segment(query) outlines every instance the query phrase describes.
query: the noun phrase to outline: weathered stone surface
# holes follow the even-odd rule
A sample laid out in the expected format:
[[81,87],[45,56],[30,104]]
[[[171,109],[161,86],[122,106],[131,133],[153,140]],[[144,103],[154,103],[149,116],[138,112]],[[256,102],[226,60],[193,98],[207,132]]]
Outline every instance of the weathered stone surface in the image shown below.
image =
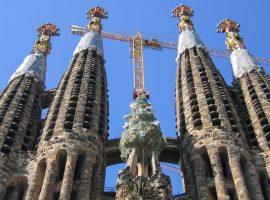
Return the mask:
[[[208,54],[204,49],[194,47],[193,49],[189,49],[182,53],[178,61],[179,65],[177,72],[176,91],[176,111],[178,134],[181,139],[181,154],[182,166],[185,182],[185,187],[190,199],[220,199],[224,200],[231,199],[265,199],[269,194],[267,189],[268,185],[261,182],[260,173],[266,174],[265,164],[262,160],[262,156],[258,154],[259,150],[254,153],[240,122],[235,106],[238,99],[235,95],[233,100],[227,86]],[[247,105],[248,109],[252,109],[251,105]]]
[[99,198],[103,194],[105,159],[105,153],[104,142],[107,138],[108,124],[108,111],[107,88],[106,78],[104,66],[104,60],[94,51],[86,49],[75,55],[71,63],[69,68],[63,77],[57,89],[53,100],[50,105],[47,117],[38,145],[37,153],[28,166],[29,180],[29,186],[26,194],[25,199],[61,199],[65,200],[74,198],[79,199]]
[[[191,8],[181,5],[173,11],[182,15],[179,27],[191,29],[196,37],[190,37],[180,47],[177,58],[178,67],[175,94],[177,138],[164,140],[159,126],[145,97],[139,96],[133,105],[131,115],[127,116],[126,130],[119,145],[119,139],[108,141],[108,105],[107,84],[102,47],[97,49],[95,45],[102,45],[101,36],[95,33],[99,38],[89,45],[80,45],[69,66],[56,89],[44,92],[42,83],[29,74],[15,77],[0,95],[0,200],[110,200],[114,199],[123,200],[171,200],[263,200],[270,199],[270,155],[269,151],[270,137],[270,78],[262,68],[244,65],[250,70],[244,72],[235,80],[234,87],[228,87],[209,56],[202,42],[198,40],[190,17],[194,14]],[[169,177],[163,174],[159,161],[167,161],[175,164],[181,161],[181,169],[184,177],[185,193],[174,197],[171,195],[172,191]],[[119,172],[115,192],[104,192],[105,167],[120,162],[120,150],[127,167]],[[89,30],[101,30],[100,20],[94,19],[89,25]],[[107,12],[99,7],[94,7],[90,15],[106,16]],[[40,119],[41,108],[50,107],[46,119]],[[44,121],[42,133],[37,133],[41,126],[40,121]],[[82,43],[88,43],[92,41],[86,40]],[[244,67],[239,65],[239,69]]]

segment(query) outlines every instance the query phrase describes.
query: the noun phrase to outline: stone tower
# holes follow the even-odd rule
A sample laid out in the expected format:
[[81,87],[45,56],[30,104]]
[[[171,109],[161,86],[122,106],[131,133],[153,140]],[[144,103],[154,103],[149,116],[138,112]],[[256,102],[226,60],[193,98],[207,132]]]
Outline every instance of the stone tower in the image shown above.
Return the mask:
[[[239,93],[238,102],[239,110],[242,110],[241,115],[247,137],[250,143],[254,147],[259,147],[263,153],[268,173],[270,176],[270,104],[270,80],[269,76],[245,47],[243,40],[238,34],[240,25],[236,22],[230,19],[226,19],[218,24],[218,32],[226,32],[227,36],[226,45],[231,54],[230,58],[232,66],[234,78],[234,85]],[[262,177],[266,177],[262,170],[259,175]]]
[[[148,100],[149,94],[141,88],[135,92],[130,114],[125,116],[127,121],[121,139],[108,140],[108,119],[109,111],[103,42],[101,34],[102,28],[101,20],[107,18],[107,11],[97,6],[90,9],[87,14],[90,21],[86,29],[72,25],[71,32],[82,36],[75,50],[69,66],[56,89],[45,92],[46,59],[51,50],[50,37],[60,35],[56,25],[48,23],[38,28],[38,39],[32,51],[12,76],[8,85],[0,95],[0,200],[171,200],[270,200],[270,148],[270,78],[245,47],[243,40],[239,35],[239,24],[232,20],[227,19],[219,23],[217,32],[227,32],[226,45],[230,52],[234,79],[233,87],[229,87],[213,63],[205,46],[195,30],[192,20],[193,11],[189,6],[181,5],[173,9],[173,16],[180,18],[179,28],[180,32],[177,57],[177,69],[175,99],[177,138],[165,138],[161,131],[159,122],[155,117],[152,107]],[[179,163],[179,156],[184,179],[185,194],[173,196],[170,178],[163,173],[160,162]],[[119,172],[115,191],[108,192],[104,190],[105,167],[125,161],[126,167]],[[42,108],[45,108],[49,106],[47,117],[41,120]],[[42,128],[40,121],[44,121]]]
[[159,157],[165,141],[160,130],[160,124],[154,116],[151,105],[147,99],[147,93],[137,93],[139,95],[130,106],[131,108],[131,113],[125,116],[127,121],[124,127],[126,129],[123,133],[121,138],[119,147],[121,152],[121,157],[126,163],[126,168],[119,171],[116,189],[116,200],[168,200],[172,199],[171,194],[172,190],[169,177],[162,173],[161,167],[159,161]]
[[82,200],[95,199],[103,193],[105,159],[104,142],[107,138],[108,126],[108,114],[107,83],[104,63],[103,44],[102,39],[100,34],[102,29],[101,20],[107,18],[107,11],[97,6],[87,12],[90,21],[85,32],[81,33],[83,35],[75,51],[69,67],[59,83],[54,99],[50,105],[48,113],[38,146],[37,153],[34,160],[28,165],[29,179],[29,185],[25,199],[28,200],[42,200],[59,199],[63,200],[74,199]]
[[[173,10],[173,16],[181,18],[178,26],[181,33],[179,39],[177,62],[176,99],[176,118],[178,134],[181,144],[181,150],[182,168],[184,176],[186,190],[190,199],[212,200],[213,199],[226,200],[230,199],[232,200],[265,199],[263,195],[262,188],[260,183],[259,176],[256,172],[255,158],[247,141],[232,99],[228,90],[226,84],[221,75],[213,63],[209,55],[205,46],[195,31],[191,18],[193,15],[193,10],[189,7],[184,5],[180,5]],[[258,153],[257,157],[261,157]]]
[[46,74],[46,60],[47,56],[50,52],[51,48],[50,40],[51,36],[59,35],[57,27],[54,24],[48,23],[41,26],[37,29],[38,33],[38,38],[31,53],[27,56],[23,62],[12,76],[7,87],[2,93],[0,97],[0,129],[1,135],[0,140],[1,158],[0,164],[1,168],[0,175],[0,199],[22,199],[26,190],[27,180],[19,176],[18,167],[24,160],[25,156],[29,150],[33,150],[35,145],[37,134],[37,128],[39,120],[41,116],[41,96],[44,90],[44,86]]

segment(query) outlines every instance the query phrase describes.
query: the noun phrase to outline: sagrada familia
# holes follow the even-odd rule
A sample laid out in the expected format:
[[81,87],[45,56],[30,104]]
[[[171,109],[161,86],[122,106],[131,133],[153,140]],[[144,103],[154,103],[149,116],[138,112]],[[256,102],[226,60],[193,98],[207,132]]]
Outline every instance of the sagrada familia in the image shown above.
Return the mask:
[[[176,61],[177,65],[175,93],[175,107],[177,136],[172,139],[166,139],[161,132],[159,121],[155,117],[145,91],[139,91],[131,106],[131,112],[126,117],[125,129],[120,140],[108,140],[109,106],[104,54],[101,34],[102,28],[101,20],[107,18],[107,11],[97,5],[87,12],[89,23],[86,29],[81,33],[82,37],[75,50],[69,66],[55,90],[45,91],[46,59],[51,49],[50,38],[59,35],[58,27],[50,22],[38,28],[38,38],[31,52],[12,76],[8,84],[0,96],[0,200],[146,200],[270,200],[270,83],[270,77],[246,48],[243,40],[239,35],[239,23],[229,19],[219,22],[218,31],[227,35],[226,45],[231,54],[230,58],[234,79],[232,86],[228,86],[212,61],[206,47],[195,30],[192,20],[193,11],[189,6],[181,5],[173,9],[173,16],[181,18],[178,27],[180,32],[177,57]],[[184,186],[183,194],[173,196],[170,177],[163,173],[160,162],[168,162],[181,164]],[[126,163],[125,168],[119,171],[115,192],[104,192],[104,183],[106,166],[122,162]],[[47,116],[42,121],[41,113],[44,108],[48,108]]]

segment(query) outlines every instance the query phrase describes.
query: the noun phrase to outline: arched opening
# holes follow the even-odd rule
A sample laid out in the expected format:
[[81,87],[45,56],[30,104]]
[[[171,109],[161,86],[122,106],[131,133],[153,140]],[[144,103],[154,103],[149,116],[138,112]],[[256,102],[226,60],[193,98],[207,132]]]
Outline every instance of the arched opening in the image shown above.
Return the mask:
[[262,192],[265,200],[270,200],[270,183],[267,173],[264,171],[260,171],[258,172],[259,176],[259,179]]
[[216,200],[217,198],[216,188],[214,184],[209,184],[212,180],[213,182],[213,177],[214,177],[211,163],[210,158],[208,154],[207,148],[205,147],[201,147],[203,148],[200,148],[199,152],[201,156],[201,158],[203,162],[203,167],[206,179],[208,182],[208,190],[207,194],[208,196],[207,198],[212,200]]
[[[78,198],[79,197],[77,197],[79,193],[78,193],[81,186],[80,185],[80,180],[82,179],[82,175],[83,173],[86,160],[86,155],[83,153],[79,153],[77,158],[75,168],[73,180],[73,185],[71,193],[71,200],[74,200]],[[86,166],[89,167],[91,166]]]
[[101,155],[99,162],[95,163],[93,167],[93,170],[91,184],[91,189],[90,198],[96,198],[102,194],[103,194],[104,187],[105,171],[105,165],[104,161]]
[[173,190],[173,195],[176,196],[180,196],[184,194],[182,193],[185,193],[184,185],[183,181],[184,182],[182,174],[181,168],[179,165],[175,164],[161,162],[161,166],[162,172],[170,177],[171,183]]
[[211,200],[209,199],[213,200],[217,200],[217,196],[216,187],[214,186],[210,187],[209,188],[209,197],[206,199],[208,199]]
[[54,192],[53,199],[54,200],[58,200],[60,196],[60,192],[58,191],[59,192]]
[[28,185],[27,182],[27,178],[25,177],[14,177],[11,182],[7,188],[7,191],[4,200],[23,200],[27,190]]
[[232,175],[229,162],[228,153],[227,149],[225,147],[221,147],[220,149],[219,147],[219,155],[222,168],[224,178],[232,180]]
[[60,198],[59,197],[61,188],[65,170],[67,158],[67,151],[65,150],[61,150],[61,151],[57,153],[56,160],[56,165],[55,182],[55,187],[52,187],[54,192],[53,198],[56,199]]
[[183,165],[180,167],[182,167],[183,175],[185,175],[184,178],[184,187],[187,191],[190,197],[191,198],[195,199],[198,198],[197,193],[197,189],[195,177],[195,173],[194,166],[191,160],[191,157],[189,153],[188,152],[185,156],[184,154],[185,159],[183,159]]
[[238,198],[236,194],[235,189],[228,189],[228,194],[230,198],[230,200],[238,200]]
[[219,156],[220,162],[222,169],[223,174],[225,181],[229,183],[228,186],[227,190],[231,200],[237,200],[238,198],[236,192],[235,186],[233,181],[231,169],[229,161],[228,151],[226,147],[220,147],[218,151],[219,151]]
[[74,181],[77,181],[81,179],[81,175],[83,171],[83,167],[85,162],[86,157],[85,154],[79,154],[77,158],[75,170],[74,175]]
[[243,155],[241,155],[240,158],[240,164],[244,178],[247,188],[248,192],[249,192],[250,196],[253,196],[252,189],[252,184],[251,186],[252,178],[250,176],[248,169],[248,162],[245,156]]
[[65,150],[58,152],[57,158],[57,162],[56,167],[57,168],[56,175],[56,183],[62,181],[63,179],[66,163],[67,157],[67,151]]
[[114,197],[115,195],[115,186],[117,181],[118,173],[120,170],[125,168],[125,163],[120,163],[122,164],[117,164],[109,166],[106,169],[105,186],[104,190],[105,196],[112,197],[110,196]]
[[38,182],[38,183],[35,189],[37,192],[38,197],[39,195],[40,194],[43,183],[46,170],[47,166],[46,160],[45,158],[41,160],[38,165],[36,175],[37,176],[36,180],[41,180],[39,181]]
[[201,158],[202,158],[204,164],[205,174],[207,178],[213,178],[213,173],[211,164],[210,160],[206,147],[204,147],[200,149]]

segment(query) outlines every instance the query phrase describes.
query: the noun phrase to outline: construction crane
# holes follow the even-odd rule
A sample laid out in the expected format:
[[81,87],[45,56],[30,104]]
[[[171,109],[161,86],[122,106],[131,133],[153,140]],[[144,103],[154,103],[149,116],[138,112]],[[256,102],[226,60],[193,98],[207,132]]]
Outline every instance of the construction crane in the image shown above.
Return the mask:
[[[152,50],[162,51],[164,49],[177,50],[177,44],[173,42],[164,42],[154,38],[148,39],[142,37],[142,33],[138,32],[135,36],[130,36],[125,34],[108,32],[101,32],[102,39],[103,38],[120,41],[130,43],[131,51],[131,56],[133,59],[134,86],[134,91],[133,96],[135,100],[139,93],[145,93],[149,99],[149,93],[145,90],[144,83],[144,71],[143,52],[144,48]],[[209,48],[207,49],[211,56],[229,59],[230,55],[229,51],[224,51],[216,49],[211,49]],[[71,26],[71,34],[84,35],[87,29],[76,26]],[[266,65],[270,65],[270,60],[264,58],[260,58],[256,57],[256,60],[261,64]]]
[[[160,41],[157,39],[146,39],[142,38],[142,45],[145,49],[146,48],[153,50],[157,50],[161,51],[164,49],[166,49],[177,50],[177,44],[173,42],[166,42]],[[131,36],[123,34],[108,32],[102,32],[102,37],[107,39],[116,40],[124,42],[128,42],[132,44],[132,43],[134,36]],[[230,52],[226,50],[220,50],[211,48],[207,48],[207,49],[211,56],[229,59],[230,55]],[[260,64],[265,65],[270,65],[270,60],[264,58],[256,57],[256,59]],[[139,34],[141,37],[141,35],[140,31],[137,35]]]
[[[143,53],[143,49],[146,48],[153,50],[156,50],[161,51],[165,49],[177,50],[177,44],[172,42],[166,42],[160,41],[157,39],[147,39],[143,38],[141,33],[139,31],[136,36],[131,36],[123,34],[114,33],[108,32],[102,32],[102,37],[107,39],[116,40],[124,42],[129,42],[132,50],[131,54],[133,59],[134,82],[134,91],[133,96],[135,100],[138,95],[142,92],[147,94],[146,95],[149,99],[149,93],[145,90],[144,85],[144,72]],[[207,49],[211,56],[228,59],[230,56],[230,52],[228,51],[223,51],[216,49],[211,49],[209,48]],[[270,65],[270,60],[269,60],[262,58],[258,58],[257,56],[256,60],[261,64],[268,65]]]
[[175,43],[158,41],[157,39],[144,39],[142,36],[141,32],[139,32],[134,36],[130,36],[122,34],[113,33],[107,32],[102,32],[102,37],[108,39],[116,40],[125,42],[129,42],[131,47],[131,56],[133,59],[133,65],[134,83],[134,87],[133,98],[136,99],[139,94],[144,93],[149,99],[149,93],[145,90],[144,81],[144,70],[143,53],[143,49],[146,48],[153,50],[162,51],[164,47],[165,48],[175,50],[177,49],[177,45]]

